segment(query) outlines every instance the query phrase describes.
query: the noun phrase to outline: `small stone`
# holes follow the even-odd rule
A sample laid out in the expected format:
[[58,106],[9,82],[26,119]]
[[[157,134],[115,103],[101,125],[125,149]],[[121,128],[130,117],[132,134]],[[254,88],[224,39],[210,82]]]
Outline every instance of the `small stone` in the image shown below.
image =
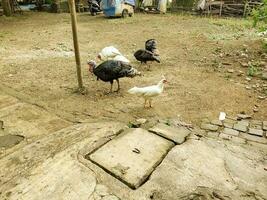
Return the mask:
[[253,108],[253,112],[258,112],[260,110],[257,108]]
[[245,87],[247,90],[251,90],[253,88],[251,86],[247,86]]
[[219,132],[208,132],[207,135],[209,137],[218,137],[219,136]]
[[141,124],[140,122],[135,121],[133,122],[129,122],[128,127],[133,128],[140,128]]
[[263,121],[263,130],[267,131],[267,121]]
[[237,76],[241,76],[244,75],[244,72],[239,70]]
[[222,121],[215,119],[216,120],[213,120],[212,119],[211,124],[221,126],[223,125]]
[[147,119],[141,118],[139,119],[136,120],[136,121],[142,124],[145,124],[147,121]]
[[245,139],[252,141],[261,143],[266,144],[267,144],[267,139],[263,137],[259,137],[257,136],[244,133],[240,133],[240,136]]
[[242,114],[237,114],[237,119],[240,119],[238,120],[243,119],[249,119],[252,117],[250,115]]
[[233,128],[236,130],[244,132],[247,132],[247,126],[246,126],[241,123],[236,123],[238,124],[235,124]]
[[248,131],[249,134],[258,136],[262,137],[263,135],[263,130],[256,129],[252,128],[249,128],[249,133]]
[[242,67],[248,67],[249,66],[248,63],[242,62],[244,63],[240,63]]
[[262,100],[266,99],[266,96],[258,96],[258,99]]
[[225,134],[236,136],[240,135],[239,134],[239,131],[228,128],[224,128],[223,131],[224,135]]
[[262,78],[263,80],[267,80],[267,72],[266,72],[262,73],[261,79]]
[[228,69],[227,72],[229,73],[233,73],[235,71],[232,69]]
[[220,128],[216,125],[206,123],[202,123],[201,126],[202,129],[212,131],[216,131]]

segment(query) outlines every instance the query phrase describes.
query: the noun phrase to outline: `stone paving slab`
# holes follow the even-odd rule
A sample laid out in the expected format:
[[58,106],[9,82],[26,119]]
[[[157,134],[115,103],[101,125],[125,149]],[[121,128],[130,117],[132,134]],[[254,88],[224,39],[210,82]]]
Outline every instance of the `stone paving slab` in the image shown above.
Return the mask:
[[185,140],[186,138],[190,133],[190,132],[187,128],[183,127],[173,127],[160,123],[155,126],[149,129],[149,131],[157,134],[174,142],[178,144],[182,144]]
[[149,132],[143,129],[137,128],[139,129],[132,129],[128,132],[115,138],[100,148],[89,156],[90,160],[101,167],[126,184],[130,187],[134,189],[138,188],[147,178],[151,174],[155,168],[162,160],[170,149],[174,146],[174,143],[159,136],[155,134]]
[[220,128],[216,125],[215,125],[207,123],[205,123],[205,122],[201,124],[201,129],[202,129],[210,131],[216,131]]
[[239,131],[234,130],[229,128],[224,128],[223,131],[224,134],[233,135],[234,136],[238,136],[239,135]]
[[263,135],[263,130],[256,129],[252,128],[249,128],[249,132],[247,133],[254,135],[262,137]]
[[238,124],[248,127],[249,125],[249,121],[245,120],[240,120],[242,121],[238,121]]
[[215,119],[216,120],[212,120],[211,123],[212,124],[214,125],[223,126],[223,125],[222,121]]
[[238,131],[247,132],[247,126],[242,124],[243,123],[238,123],[233,125],[235,126],[233,128]]
[[230,140],[234,142],[245,144],[246,143],[246,139],[238,137],[235,136],[222,133],[218,136],[221,138],[226,140]]
[[255,136],[257,135],[252,135],[244,133],[240,133],[240,136],[245,139],[255,142],[261,143],[263,144],[267,144],[267,139],[263,137]]

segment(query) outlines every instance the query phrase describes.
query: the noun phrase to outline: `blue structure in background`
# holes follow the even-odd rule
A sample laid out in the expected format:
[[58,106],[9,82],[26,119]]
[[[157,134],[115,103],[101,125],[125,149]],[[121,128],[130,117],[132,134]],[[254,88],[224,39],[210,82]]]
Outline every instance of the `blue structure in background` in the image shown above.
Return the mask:
[[127,17],[128,15],[131,17],[133,15],[134,11],[135,4],[135,0],[102,0],[102,9],[105,15],[109,17],[118,16]]

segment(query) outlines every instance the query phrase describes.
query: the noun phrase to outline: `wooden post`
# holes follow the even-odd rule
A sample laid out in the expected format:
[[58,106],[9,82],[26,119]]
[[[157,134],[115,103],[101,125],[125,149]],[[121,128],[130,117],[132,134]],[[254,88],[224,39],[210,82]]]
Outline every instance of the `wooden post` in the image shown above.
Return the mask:
[[10,0],[2,0],[2,5],[5,17],[6,16],[11,16],[12,14],[11,5],[10,4]]
[[81,66],[80,55],[79,48],[77,32],[77,20],[76,15],[75,4],[74,0],[68,0],[71,17],[72,26],[73,40],[75,53],[76,65],[77,70],[78,88],[81,93],[85,92],[84,91],[83,82],[82,83]]

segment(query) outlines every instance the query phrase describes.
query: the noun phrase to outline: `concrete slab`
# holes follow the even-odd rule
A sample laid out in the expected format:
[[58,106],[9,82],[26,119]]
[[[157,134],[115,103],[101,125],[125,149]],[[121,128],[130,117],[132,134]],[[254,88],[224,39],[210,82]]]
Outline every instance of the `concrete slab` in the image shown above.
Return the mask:
[[125,133],[115,138],[100,148],[89,156],[89,159],[102,168],[106,171],[114,176],[133,189],[138,188],[148,177],[162,160],[170,149],[174,146],[174,143],[159,136],[149,132],[143,129],[137,128],[139,129],[132,129]]
[[183,127],[172,127],[165,124],[160,123],[149,129],[149,131],[157,134],[174,142],[177,144],[182,144],[185,140],[185,139],[190,133],[190,132],[187,128]]

